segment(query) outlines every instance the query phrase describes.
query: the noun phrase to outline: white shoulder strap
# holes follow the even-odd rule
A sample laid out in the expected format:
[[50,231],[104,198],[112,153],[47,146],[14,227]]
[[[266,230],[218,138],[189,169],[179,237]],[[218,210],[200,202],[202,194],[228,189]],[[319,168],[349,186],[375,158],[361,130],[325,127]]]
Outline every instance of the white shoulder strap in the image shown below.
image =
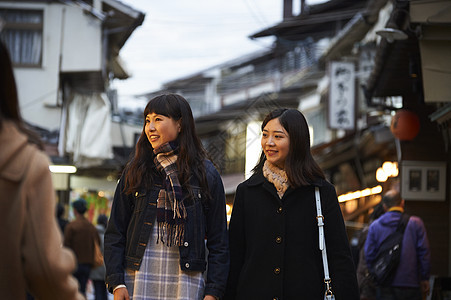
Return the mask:
[[325,299],[332,299],[333,295],[331,289],[330,283],[331,281],[329,273],[328,261],[327,256],[325,239],[324,230],[324,217],[322,214],[320,195],[319,187],[315,187],[315,193],[316,205],[317,217],[316,217],[318,225],[319,231],[319,248],[322,253],[322,257],[324,272],[324,281],[326,284],[326,290]]

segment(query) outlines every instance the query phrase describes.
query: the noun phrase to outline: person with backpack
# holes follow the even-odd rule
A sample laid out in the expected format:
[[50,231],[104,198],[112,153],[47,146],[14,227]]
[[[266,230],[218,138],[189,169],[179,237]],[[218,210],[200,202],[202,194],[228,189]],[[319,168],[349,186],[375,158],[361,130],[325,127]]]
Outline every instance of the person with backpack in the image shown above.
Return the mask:
[[382,198],[381,202],[386,212],[369,226],[365,249],[365,257],[370,273],[374,273],[377,269],[376,262],[380,248],[384,241],[397,230],[402,232],[402,220],[404,219],[406,223],[400,248],[401,248],[399,261],[397,265],[388,276],[389,280],[377,283],[377,299],[390,300],[422,300],[424,295],[427,295],[430,291],[429,281],[430,271],[430,253],[429,244],[425,227],[422,220],[416,216],[406,217],[404,213],[404,201],[397,190],[389,190]]

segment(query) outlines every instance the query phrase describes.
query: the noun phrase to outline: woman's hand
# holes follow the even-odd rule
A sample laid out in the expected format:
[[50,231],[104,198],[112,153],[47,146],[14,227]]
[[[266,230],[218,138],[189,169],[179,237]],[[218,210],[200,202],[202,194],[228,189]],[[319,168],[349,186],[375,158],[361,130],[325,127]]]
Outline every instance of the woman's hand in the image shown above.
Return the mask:
[[114,294],[114,300],[130,300],[129,293],[128,295],[128,290],[124,287],[122,287],[115,290],[113,296]]
[[218,300],[220,299],[216,297],[211,295],[206,295],[204,298],[204,300]]

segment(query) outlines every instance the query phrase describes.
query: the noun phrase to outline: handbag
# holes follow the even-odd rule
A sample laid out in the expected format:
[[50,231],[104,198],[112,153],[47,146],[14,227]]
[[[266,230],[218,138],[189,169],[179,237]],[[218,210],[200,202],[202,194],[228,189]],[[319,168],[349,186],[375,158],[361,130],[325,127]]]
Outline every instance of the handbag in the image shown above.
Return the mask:
[[324,217],[322,214],[320,195],[319,188],[315,186],[315,192],[316,206],[317,216],[316,218],[318,223],[319,233],[319,248],[322,253],[322,259],[324,271],[324,277],[325,289],[324,300],[335,300],[335,297],[333,293],[332,288],[331,279],[329,275],[329,270],[327,256],[325,239],[324,230]]
[[93,267],[96,268],[102,266],[104,262],[103,254],[102,253],[98,242],[96,241],[94,241],[94,254]]

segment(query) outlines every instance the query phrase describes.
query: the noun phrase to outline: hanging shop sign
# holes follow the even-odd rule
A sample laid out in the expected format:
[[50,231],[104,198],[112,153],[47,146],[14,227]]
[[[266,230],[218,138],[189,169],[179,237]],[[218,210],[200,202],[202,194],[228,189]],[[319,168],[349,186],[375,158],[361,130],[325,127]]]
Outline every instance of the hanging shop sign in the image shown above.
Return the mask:
[[355,126],[355,68],[354,63],[348,62],[331,62],[329,68],[330,72],[329,107],[329,127],[333,129],[354,130]]

